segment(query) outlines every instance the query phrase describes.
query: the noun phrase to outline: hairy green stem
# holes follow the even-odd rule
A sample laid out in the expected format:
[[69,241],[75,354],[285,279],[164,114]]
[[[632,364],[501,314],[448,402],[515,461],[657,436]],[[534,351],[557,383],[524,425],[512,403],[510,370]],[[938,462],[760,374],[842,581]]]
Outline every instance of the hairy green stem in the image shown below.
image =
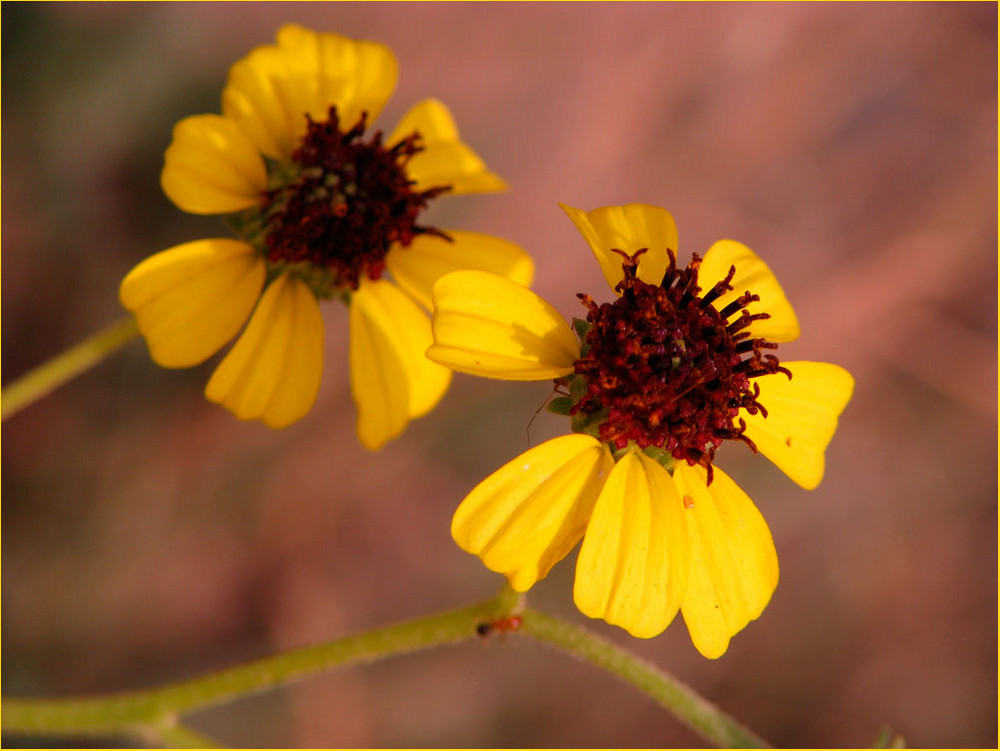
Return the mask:
[[581,658],[614,675],[642,692],[667,709],[686,725],[708,741],[720,747],[747,748],[767,748],[768,744],[745,727],[673,677],[611,642],[585,629],[532,609],[522,612],[523,623],[520,630],[527,635]]
[[121,735],[158,740],[175,747],[208,746],[211,741],[176,721],[178,717],[283,685],[318,672],[359,664],[423,649],[477,638],[478,626],[518,613],[522,616],[520,632],[585,660],[627,682],[656,701],[709,742],[724,747],[764,748],[768,744],[675,679],[620,647],[586,630],[532,609],[522,609],[523,597],[506,586],[496,597],[483,603],[410,621],[322,644],[291,650],[222,671],[157,688],[76,699],[2,699],[2,729],[7,732],[42,735]]
[[189,749],[203,749],[222,748],[219,744],[207,736],[188,726],[176,721],[165,721],[157,726],[147,726],[138,734],[152,747],[178,748]]
[[496,618],[513,611],[521,597],[506,587],[498,596],[482,604],[410,621],[322,644],[291,650],[197,678],[157,688],[76,699],[37,700],[4,698],[2,702],[2,727],[4,731],[46,735],[107,734],[143,735],[149,733],[159,734],[179,715],[204,709],[285,684],[317,672],[372,661],[429,647],[476,638],[476,626],[483,621]]
[[0,411],[5,419],[43,397],[56,388],[86,371],[135,338],[139,334],[135,319],[129,315],[110,325],[40,366],[30,371],[3,389],[0,395]]

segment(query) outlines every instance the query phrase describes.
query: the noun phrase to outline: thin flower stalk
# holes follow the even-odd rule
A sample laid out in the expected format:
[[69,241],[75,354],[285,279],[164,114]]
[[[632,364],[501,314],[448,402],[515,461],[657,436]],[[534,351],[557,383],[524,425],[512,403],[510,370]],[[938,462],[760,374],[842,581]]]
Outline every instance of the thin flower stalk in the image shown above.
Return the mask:
[[665,672],[617,645],[581,627],[529,608],[522,614],[523,624],[521,631],[526,635],[582,659],[615,676],[642,692],[669,711],[688,727],[711,743],[722,748],[769,748],[769,744],[740,723],[727,715],[687,686]]
[[513,630],[580,658],[620,678],[661,705],[707,741],[717,746],[767,747],[766,743],[700,696],[658,668],[586,629],[523,606],[523,596],[506,585],[497,596],[483,603],[417,619],[322,644],[291,650],[207,675],[157,688],[74,699],[2,699],[2,731],[37,736],[110,735],[137,738],[155,737],[177,748],[200,742],[201,735],[178,722],[186,714],[207,709],[282,686],[320,672],[406,654],[422,649],[484,638],[492,623],[516,624]]
[[52,359],[30,371],[3,389],[2,394],[2,419],[6,419],[42,398],[55,389],[85,372],[136,338],[139,333],[134,316],[127,315]]

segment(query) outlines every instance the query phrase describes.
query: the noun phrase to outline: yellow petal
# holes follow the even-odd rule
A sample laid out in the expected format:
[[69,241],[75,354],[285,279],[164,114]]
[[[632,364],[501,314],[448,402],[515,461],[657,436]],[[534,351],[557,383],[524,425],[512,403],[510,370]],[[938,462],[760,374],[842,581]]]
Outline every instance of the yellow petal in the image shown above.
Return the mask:
[[750,329],[754,337],[762,337],[773,342],[789,342],[799,337],[799,326],[796,315],[776,278],[769,268],[752,250],[738,242],[729,240],[715,242],[706,253],[698,272],[698,280],[704,296],[715,283],[725,278],[732,266],[736,269],[734,277],[730,283],[733,289],[717,298],[713,304],[717,310],[721,310],[747,291],[760,296],[760,300],[748,306],[749,313],[768,313],[771,318],[753,322]]
[[500,275],[526,287],[533,281],[534,265],[530,256],[516,244],[494,236],[464,231],[448,230],[452,242],[433,235],[418,235],[408,247],[393,246],[386,257],[387,268],[399,285],[426,308],[433,309],[432,290],[435,281],[449,272],[466,269],[475,269]]
[[617,249],[631,255],[643,248],[648,249],[639,259],[638,278],[650,284],[660,284],[668,266],[667,248],[676,254],[678,245],[677,231],[673,217],[665,209],[645,204],[635,204],[601,207],[588,212],[560,204],[586,240],[594,253],[612,290],[623,279],[622,256],[611,251]]
[[684,522],[682,501],[667,470],[640,451],[630,450],[618,461],[607,480],[594,508],[578,558],[573,598],[583,614],[623,627],[635,637],[648,638],[663,632],[676,614],[686,589],[690,553]]
[[330,106],[336,106],[342,129],[351,128],[365,111],[369,122],[373,122],[395,88],[398,72],[396,60],[388,48],[378,43],[351,39],[334,33],[318,33],[290,23],[278,31],[277,44],[259,46],[232,66],[222,99],[223,113],[241,127],[262,152],[274,158],[288,159],[306,130],[306,114],[318,122],[327,121]]
[[426,352],[429,358],[454,370],[486,377],[513,380],[543,380],[571,373],[580,353],[578,341],[567,323],[557,311],[532,291],[503,277],[480,271],[457,271],[441,277],[433,287],[434,318],[433,323],[434,345]]
[[321,377],[323,357],[323,323],[317,300],[311,290],[302,280],[286,274],[276,279],[267,287],[245,331],[212,375],[205,392],[208,399],[227,408],[242,420],[260,419],[272,428],[286,427],[304,416],[315,402]]
[[406,113],[386,142],[390,146],[418,131],[424,149],[413,156],[406,164],[407,175],[416,182],[416,189],[421,190],[450,184],[452,193],[482,193],[506,190],[506,183],[498,176],[489,170],[481,159],[461,138],[451,113],[441,101],[428,99],[416,104]]
[[207,239],[182,244],[155,254],[137,265],[122,281],[119,294],[123,306],[134,313],[140,331],[146,339],[153,360],[163,367],[188,367],[200,363],[223,347],[242,327],[257,301],[265,279],[265,265],[248,244],[228,239]]
[[526,591],[571,550],[582,536],[595,501],[613,462],[606,447],[590,436],[575,434],[553,439],[531,449],[499,469],[478,485],[464,500],[456,511],[452,524],[452,535],[461,548],[480,557],[488,568],[506,575],[515,591]]
[[824,453],[837,427],[839,417],[853,393],[854,379],[846,370],[830,363],[799,361],[781,363],[794,374],[791,380],[779,373],[754,379],[761,389],[758,401],[767,409],[768,417],[740,412],[747,423],[746,436],[756,444],[757,448],[793,480],[806,489],[816,488],[823,476],[825,461]]
[[385,280],[373,281],[364,278],[350,305],[350,365],[352,394],[358,409],[357,431],[362,444],[373,451],[399,435],[411,419],[426,414],[440,401],[450,384],[451,371],[425,358],[425,352],[432,342],[429,316],[395,285]]
[[678,462],[672,475],[678,491],[684,497],[687,528],[691,543],[691,561],[687,588],[681,607],[683,616],[694,645],[706,657],[715,659],[725,652],[732,636],[761,614],[777,585],[779,572],[777,556],[767,524],[749,497],[724,473],[715,466],[713,483],[707,487],[705,469]]
[[195,214],[222,214],[240,210],[257,204],[267,184],[266,167],[254,145],[233,122],[217,115],[198,115],[183,119],[175,125],[171,143],[165,153],[164,167],[161,176],[161,186],[170,200],[181,209]]

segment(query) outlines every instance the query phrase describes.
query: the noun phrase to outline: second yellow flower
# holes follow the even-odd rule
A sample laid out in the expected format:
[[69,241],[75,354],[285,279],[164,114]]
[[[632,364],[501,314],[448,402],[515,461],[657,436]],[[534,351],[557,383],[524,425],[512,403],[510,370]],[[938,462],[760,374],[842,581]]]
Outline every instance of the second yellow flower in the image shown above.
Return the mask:
[[225,214],[239,239],[213,238],[186,243],[155,254],[135,267],[121,283],[120,300],[135,316],[155,362],[165,367],[190,367],[206,360],[244,330],[209,380],[205,395],[243,419],[259,419],[277,429],[304,417],[316,399],[323,365],[323,325],[318,300],[339,297],[350,305],[350,373],[360,441],[373,450],[399,435],[411,419],[424,415],[438,403],[450,384],[451,372],[423,356],[432,341],[429,315],[432,285],[441,275],[459,269],[481,269],[530,285],[533,272],[532,260],[514,243],[479,233],[441,229],[419,222],[429,202],[443,193],[497,192],[506,186],[461,139],[447,107],[433,99],[414,105],[388,137],[368,130],[396,86],[397,64],[391,50],[380,44],[288,25],[278,31],[277,43],[260,46],[232,66],[222,97],[222,115],[195,115],[176,124],[160,181],[168,197],[181,209],[195,214]]

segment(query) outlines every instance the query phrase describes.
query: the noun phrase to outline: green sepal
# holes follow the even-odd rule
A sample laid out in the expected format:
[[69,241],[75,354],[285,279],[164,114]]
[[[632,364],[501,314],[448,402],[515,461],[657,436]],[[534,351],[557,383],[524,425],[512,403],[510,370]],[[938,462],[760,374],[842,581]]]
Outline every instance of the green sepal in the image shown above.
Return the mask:
[[663,449],[655,446],[649,446],[643,449],[643,453],[664,467],[672,474],[675,461],[674,457]]
[[584,376],[577,374],[565,377],[566,385],[570,391],[570,396],[574,404],[584,399],[588,392],[587,385],[587,381]]
[[258,208],[251,208],[229,214],[224,217],[224,222],[238,238],[252,246],[259,253],[263,255],[266,249],[264,239],[267,231],[266,222]]
[[615,447],[612,443],[608,443],[607,445],[612,455],[613,459],[616,463],[621,460],[630,449],[632,445],[631,443],[620,449]]
[[581,356],[585,356],[588,352],[590,347],[586,340],[587,335],[592,327],[592,324],[586,320],[574,317],[572,320],[572,326],[581,342]]
[[600,440],[599,431],[600,425],[607,420],[607,411],[606,409],[590,415],[579,412],[571,417],[571,428],[574,432],[589,435]]
[[570,397],[566,396],[559,396],[549,401],[546,408],[551,413],[564,416],[569,416],[572,407],[574,403]]

